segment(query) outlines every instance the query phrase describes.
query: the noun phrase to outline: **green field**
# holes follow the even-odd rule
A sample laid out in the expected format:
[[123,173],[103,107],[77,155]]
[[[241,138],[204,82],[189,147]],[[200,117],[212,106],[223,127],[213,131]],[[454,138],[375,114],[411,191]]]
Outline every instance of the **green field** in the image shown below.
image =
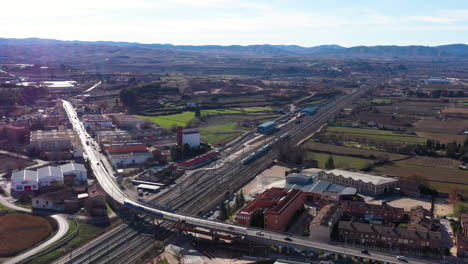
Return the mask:
[[[175,126],[187,126],[188,123],[195,118],[195,111],[187,111],[182,113],[170,115],[158,116],[147,116],[135,115],[139,118],[148,120],[159,125],[164,128],[169,129],[173,128]],[[263,112],[270,112],[272,108],[268,107],[250,107],[246,108],[242,108],[220,109],[216,109],[202,110],[201,113],[202,116],[211,115],[237,115],[242,114],[253,115],[260,114]]]
[[351,128],[349,127],[337,127],[331,126],[327,128],[328,133],[329,132],[343,134],[347,134],[355,136],[372,138],[376,139],[380,139],[392,141],[399,141],[408,144],[418,144],[425,143],[426,139],[413,135],[400,134],[390,131],[374,129]]
[[189,123],[188,122],[195,118],[195,113],[192,111],[189,111],[178,114],[162,116],[142,116],[136,115],[136,117],[143,119],[149,120],[154,123],[155,123],[164,128],[169,129],[170,129],[175,126],[185,126]]
[[[370,161],[366,159],[350,157],[346,156],[338,155],[331,155],[332,156],[334,160],[335,168],[344,169],[352,169],[361,170],[369,166]],[[325,163],[328,158],[330,155],[321,153],[310,152],[309,151],[310,155],[309,157],[313,159],[318,161],[319,168],[325,168]]]
[[226,142],[235,138],[242,134],[246,129],[239,128],[237,122],[221,123],[217,124],[213,122],[212,124],[200,128],[201,138],[202,141],[211,144],[218,144]]

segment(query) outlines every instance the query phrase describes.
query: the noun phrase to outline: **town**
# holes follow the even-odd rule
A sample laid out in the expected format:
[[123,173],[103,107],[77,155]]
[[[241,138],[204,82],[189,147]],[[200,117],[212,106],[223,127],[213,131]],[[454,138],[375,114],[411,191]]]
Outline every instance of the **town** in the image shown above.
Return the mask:
[[79,41],[2,38],[0,44],[0,264],[74,263],[237,264],[257,263],[261,264],[434,263],[468,263],[468,46],[464,44],[432,46],[353,46],[323,45],[309,48],[291,45],[197,45],[143,44],[134,42]]

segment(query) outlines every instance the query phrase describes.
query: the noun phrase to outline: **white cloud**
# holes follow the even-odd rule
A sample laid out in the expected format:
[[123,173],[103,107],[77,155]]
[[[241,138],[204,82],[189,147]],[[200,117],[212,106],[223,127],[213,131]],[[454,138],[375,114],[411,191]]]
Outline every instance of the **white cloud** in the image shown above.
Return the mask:
[[426,22],[440,24],[451,24],[460,22],[464,22],[468,21],[468,10],[444,10],[437,12],[432,16],[413,16],[409,18],[410,21],[421,22]]

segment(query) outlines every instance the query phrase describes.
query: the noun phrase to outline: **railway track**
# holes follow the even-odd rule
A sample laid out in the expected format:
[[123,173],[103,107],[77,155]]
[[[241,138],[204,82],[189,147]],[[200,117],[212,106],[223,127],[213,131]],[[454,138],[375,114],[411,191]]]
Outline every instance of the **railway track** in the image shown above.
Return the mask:
[[[265,169],[276,156],[276,152],[272,150],[249,165],[240,165],[239,160],[243,157],[239,157],[231,163],[224,164],[221,168],[207,171],[201,171],[197,174],[191,176],[192,180],[184,181],[180,187],[180,192],[174,191],[164,201],[172,208],[179,211],[187,213],[200,213],[216,203],[216,201],[223,197],[223,193],[227,191],[231,193],[241,187],[250,179]],[[310,120],[306,120],[298,125],[289,123],[281,129],[290,134],[290,142],[295,144],[299,143],[304,137],[309,135],[318,129],[341,109],[349,104],[364,91],[357,91],[344,99],[334,106],[329,105],[317,115],[306,117]],[[208,196],[213,201],[202,202],[207,199]]]

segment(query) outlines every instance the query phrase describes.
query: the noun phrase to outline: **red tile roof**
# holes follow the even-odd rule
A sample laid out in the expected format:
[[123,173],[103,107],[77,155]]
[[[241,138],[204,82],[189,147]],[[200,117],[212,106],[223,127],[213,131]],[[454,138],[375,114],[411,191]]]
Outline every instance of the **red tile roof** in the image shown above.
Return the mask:
[[138,152],[143,152],[147,151],[147,147],[145,146],[135,146],[117,147],[107,146],[106,148],[109,153],[119,153]]
[[191,159],[186,160],[178,164],[181,166],[188,167],[190,167],[196,165],[209,159],[211,159],[217,156],[219,154],[215,152],[210,152],[196,157]]

